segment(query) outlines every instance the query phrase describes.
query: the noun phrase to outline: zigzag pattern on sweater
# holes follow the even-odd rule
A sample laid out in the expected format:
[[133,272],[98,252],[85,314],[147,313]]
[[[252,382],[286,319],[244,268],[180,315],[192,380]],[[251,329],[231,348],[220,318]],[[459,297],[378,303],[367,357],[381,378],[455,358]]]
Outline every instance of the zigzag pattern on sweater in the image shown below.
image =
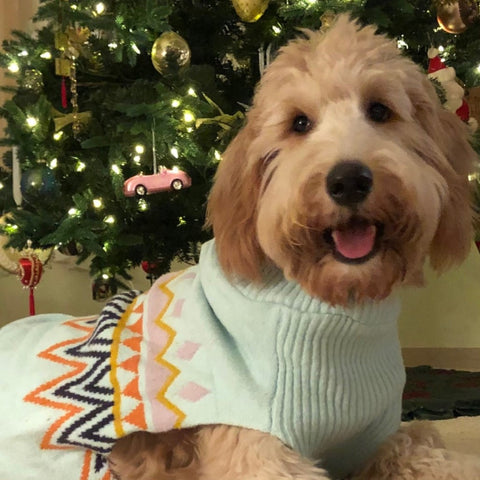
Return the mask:
[[88,457],[88,464],[94,464],[94,469],[97,473],[105,467],[104,455],[110,451],[105,445],[113,445],[117,437],[112,427],[113,416],[114,392],[110,377],[111,369],[111,351],[114,331],[122,317],[140,292],[134,290],[117,295],[106,304],[98,318],[87,318],[68,320],[65,324],[88,334],[56,344],[39,354],[39,357],[68,367],[69,371],[63,375],[39,387],[24,397],[25,401],[62,411],[63,415],[53,423],[42,439],[41,449],[58,449],[79,447],[96,452],[95,459]]

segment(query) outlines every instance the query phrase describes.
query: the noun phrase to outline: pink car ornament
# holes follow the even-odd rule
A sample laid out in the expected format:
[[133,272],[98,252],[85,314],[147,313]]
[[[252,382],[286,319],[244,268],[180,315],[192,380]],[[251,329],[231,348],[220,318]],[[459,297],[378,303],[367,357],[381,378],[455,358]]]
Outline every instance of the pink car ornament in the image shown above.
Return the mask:
[[147,175],[140,174],[129,178],[124,182],[124,186],[123,188],[125,196],[143,196],[156,193],[163,191],[176,190],[180,190],[191,186],[191,179],[188,174],[176,167],[169,169],[163,166],[160,166],[158,173]]

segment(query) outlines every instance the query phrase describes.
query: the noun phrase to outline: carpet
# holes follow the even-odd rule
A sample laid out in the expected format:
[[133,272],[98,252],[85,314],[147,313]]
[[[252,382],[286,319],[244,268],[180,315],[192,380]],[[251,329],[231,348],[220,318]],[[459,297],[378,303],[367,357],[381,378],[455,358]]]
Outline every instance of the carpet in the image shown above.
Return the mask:
[[433,420],[453,418],[463,416],[475,416],[480,415],[480,372],[473,372],[437,369],[427,366],[406,368],[407,378],[406,385],[404,390],[402,420],[407,421],[415,419],[429,419]]

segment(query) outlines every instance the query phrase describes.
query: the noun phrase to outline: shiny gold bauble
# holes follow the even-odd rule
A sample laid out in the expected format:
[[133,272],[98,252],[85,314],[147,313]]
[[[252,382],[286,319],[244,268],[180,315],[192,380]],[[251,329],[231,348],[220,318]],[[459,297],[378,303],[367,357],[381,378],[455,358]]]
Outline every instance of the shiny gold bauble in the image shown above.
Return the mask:
[[170,31],[162,34],[153,44],[151,55],[153,66],[160,74],[173,74],[177,73],[184,67],[189,66],[191,54],[188,44],[181,36],[174,32]]
[[459,0],[456,2],[446,2],[439,5],[437,9],[437,20],[441,28],[447,32],[453,34],[459,34],[464,32],[475,20],[478,16],[478,7],[475,0]]
[[250,22],[251,23],[257,21],[263,14],[267,8],[270,0],[232,0],[232,3],[235,10],[240,19],[246,22]]
[[36,93],[40,93],[44,87],[43,78],[43,73],[36,69],[29,69],[25,71],[24,77],[21,84],[24,89],[31,90]]

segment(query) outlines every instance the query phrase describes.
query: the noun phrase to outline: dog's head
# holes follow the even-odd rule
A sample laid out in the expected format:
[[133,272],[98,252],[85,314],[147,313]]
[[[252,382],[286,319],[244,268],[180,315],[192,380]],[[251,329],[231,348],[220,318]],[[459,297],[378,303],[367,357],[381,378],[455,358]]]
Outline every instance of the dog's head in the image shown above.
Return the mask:
[[376,33],[373,27],[362,28],[345,16],[341,16],[327,33],[307,32],[307,39],[298,39],[283,48],[267,70],[259,85],[245,126],[225,152],[209,199],[208,220],[213,227],[220,262],[226,273],[254,281],[261,280],[261,268],[265,261],[272,262],[283,271],[286,278],[297,280],[306,291],[331,303],[344,305],[351,301],[385,298],[396,284],[421,284],[423,266],[428,255],[433,267],[440,271],[466,258],[472,239],[472,214],[467,176],[477,156],[468,142],[467,128],[456,116],[442,107],[430,82],[415,64],[400,54],[394,42]]

